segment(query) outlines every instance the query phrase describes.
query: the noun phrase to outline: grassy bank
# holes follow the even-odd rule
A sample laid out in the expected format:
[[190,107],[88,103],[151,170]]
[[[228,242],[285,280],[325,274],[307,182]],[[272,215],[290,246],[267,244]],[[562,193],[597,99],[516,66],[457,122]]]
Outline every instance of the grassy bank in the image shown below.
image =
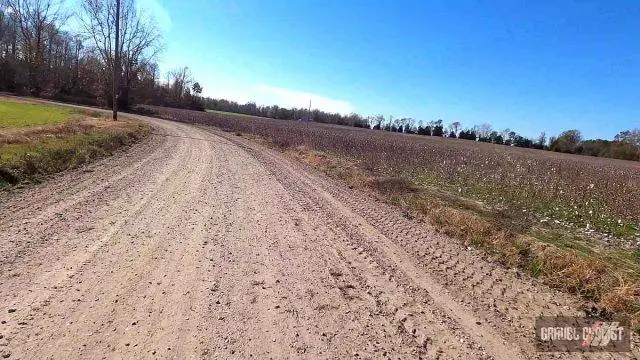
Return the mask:
[[38,182],[55,173],[77,167],[98,158],[111,154],[118,149],[132,144],[146,136],[149,131],[148,126],[137,121],[127,119],[115,122],[95,111],[83,110],[0,97],[0,188],[7,188],[20,184]]

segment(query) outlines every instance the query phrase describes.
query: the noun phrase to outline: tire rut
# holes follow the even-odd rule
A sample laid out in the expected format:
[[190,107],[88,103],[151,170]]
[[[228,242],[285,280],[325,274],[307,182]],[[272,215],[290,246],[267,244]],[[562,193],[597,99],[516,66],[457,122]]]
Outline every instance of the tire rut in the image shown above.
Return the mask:
[[[71,171],[60,178],[3,199],[0,220],[4,232],[0,234],[0,310],[16,309],[8,313],[0,312],[0,354],[16,358],[82,359],[87,358],[367,358],[513,359],[546,357],[533,351],[531,328],[535,315],[576,314],[574,300],[484,260],[482,254],[435,233],[432,228],[404,218],[399,211],[375,199],[372,194],[351,189],[260,145],[211,129],[141,117],[161,133],[129,152],[91,165],[92,171]],[[590,358],[579,354],[558,354],[559,358]]]
[[[409,289],[421,288],[425,296],[437,297],[436,305],[446,316],[453,319],[471,342],[471,347],[482,351],[486,345],[495,358],[527,358],[546,358],[547,354],[535,353],[533,341],[533,326],[536,316],[581,316],[577,300],[524,277],[519,273],[504,269],[483,259],[479,251],[464,247],[453,241],[435,233],[431,228],[406,219],[397,211],[384,204],[374,200],[374,196],[350,189],[345,185],[309,170],[307,166],[295,165],[280,154],[256,144],[219,132],[215,133],[243,148],[267,168],[300,203],[305,204],[307,211],[324,213],[325,222],[349,231],[351,239],[358,248],[369,254],[379,266],[399,278],[403,278]],[[574,354],[563,354],[561,358],[626,358],[617,354]]]

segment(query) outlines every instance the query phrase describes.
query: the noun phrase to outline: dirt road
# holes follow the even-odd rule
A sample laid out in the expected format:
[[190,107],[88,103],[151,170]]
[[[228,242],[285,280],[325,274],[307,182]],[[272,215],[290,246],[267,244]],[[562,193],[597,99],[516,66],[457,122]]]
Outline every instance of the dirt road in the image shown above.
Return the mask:
[[411,358],[514,359],[537,358],[532,340],[533,318],[538,315],[577,314],[575,301],[484,260],[480,253],[464,247],[360,191],[349,188],[240,137],[183,124],[148,119],[160,134],[129,151],[24,192],[0,198],[0,355],[9,359],[226,358]]

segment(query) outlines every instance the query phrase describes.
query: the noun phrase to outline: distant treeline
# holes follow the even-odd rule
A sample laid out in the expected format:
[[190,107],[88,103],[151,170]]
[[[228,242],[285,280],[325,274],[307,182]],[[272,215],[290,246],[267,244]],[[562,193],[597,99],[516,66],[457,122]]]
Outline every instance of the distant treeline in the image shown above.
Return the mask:
[[285,108],[277,105],[267,106],[259,106],[252,102],[244,104],[240,104],[236,102],[223,99],[203,98],[203,104],[206,109],[265,117],[283,120],[289,120],[312,121],[322,123],[369,128],[369,119],[358,114],[352,113],[348,115],[344,115],[337,113],[330,113],[316,109],[309,112],[309,109],[299,108]]
[[491,125],[487,124],[476,125],[465,129],[460,122],[455,122],[445,125],[443,120],[429,121],[427,122],[410,118],[397,118],[378,115],[365,117],[354,113],[346,115],[321,111],[316,109],[311,111],[301,108],[286,108],[275,105],[271,106],[260,106],[252,102],[243,104],[223,99],[202,98],[204,108],[213,110],[286,120],[310,121],[347,126],[352,126],[377,130],[420,135],[454,138],[502,145],[592,156],[640,161],[640,129],[628,130],[619,133],[613,140],[584,140],[579,130],[568,130],[556,136],[548,138],[544,132],[534,139],[522,136],[510,129],[494,130]]

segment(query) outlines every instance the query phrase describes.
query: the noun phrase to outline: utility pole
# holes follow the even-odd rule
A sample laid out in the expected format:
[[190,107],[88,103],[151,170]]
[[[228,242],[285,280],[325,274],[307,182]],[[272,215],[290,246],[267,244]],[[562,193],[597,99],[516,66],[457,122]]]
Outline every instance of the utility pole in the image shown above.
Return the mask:
[[117,122],[118,116],[118,95],[119,89],[120,67],[119,37],[120,33],[120,0],[116,0],[116,6],[115,29],[115,49],[114,54],[113,77],[113,120]]
[[310,122],[311,120],[311,100],[310,98],[309,104],[308,115],[307,122]]

